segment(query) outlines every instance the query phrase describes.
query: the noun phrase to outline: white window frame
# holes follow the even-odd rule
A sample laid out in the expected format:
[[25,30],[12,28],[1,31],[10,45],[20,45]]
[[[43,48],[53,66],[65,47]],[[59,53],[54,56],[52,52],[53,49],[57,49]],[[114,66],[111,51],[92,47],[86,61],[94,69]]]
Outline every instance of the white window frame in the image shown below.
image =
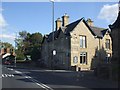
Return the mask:
[[105,48],[108,50],[110,50],[110,39],[106,39],[105,44]]
[[[81,52],[80,55],[80,64],[87,64],[87,52]],[[81,59],[82,56],[82,61]],[[85,60],[84,58],[85,56]]]
[[80,48],[86,48],[87,47],[86,42],[86,36],[80,35]]

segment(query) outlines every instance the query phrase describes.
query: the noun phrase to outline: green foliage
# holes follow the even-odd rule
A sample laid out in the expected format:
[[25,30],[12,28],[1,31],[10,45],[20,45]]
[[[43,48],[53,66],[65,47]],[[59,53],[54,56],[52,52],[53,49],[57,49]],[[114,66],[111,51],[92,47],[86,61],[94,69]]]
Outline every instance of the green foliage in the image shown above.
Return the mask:
[[0,42],[1,49],[2,48],[9,48],[13,49],[13,48],[12,44],[11,44],[7,42]]
[[17,52],[17,58],[21,59],[25,58],[26,55],[31,55],[32,60],[36,61],[36,60],[40,58],[41,46],[42,40],[43,38],[41,33],[35,33],[31,34],[25,31],[21,31],[23,32],[19,32],[19,39],[16,39],[17,47],[16,54]]
[[18,50],[16,50],[16,56],[17,54],[16,58],[17,60],[21,60],[25,59],[25,57],[23,53],[24,52],[22,52]]

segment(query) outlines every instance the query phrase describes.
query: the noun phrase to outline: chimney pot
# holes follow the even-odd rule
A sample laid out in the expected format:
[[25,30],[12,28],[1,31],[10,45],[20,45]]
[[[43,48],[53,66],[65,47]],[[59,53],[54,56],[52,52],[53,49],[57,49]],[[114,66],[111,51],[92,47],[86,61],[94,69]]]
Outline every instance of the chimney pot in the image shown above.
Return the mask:
[[87,22],[89,26],[94,26],[93,23],[93,22],[89,17],[86,22]]
[[68,26],[69,21],[69,17],[66,12],[63,17],[62,15],[62,25],[64,28],[67,24]]
[[61,21],[59,17],[56,21],[56,30],[60,30],[59,29],[61,26],[62,21]]

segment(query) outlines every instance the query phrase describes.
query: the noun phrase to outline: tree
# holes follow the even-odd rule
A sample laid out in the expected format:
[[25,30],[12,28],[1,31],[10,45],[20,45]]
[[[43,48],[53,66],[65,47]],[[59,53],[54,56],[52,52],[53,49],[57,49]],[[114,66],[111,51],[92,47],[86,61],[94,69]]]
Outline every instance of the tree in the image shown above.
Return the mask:
[[1,48],[12,48],[13,50],[13,48],[12,44],[11,44],[7,42],[1,42],[0,40],[0,44]]
[[31,55],[33,61],[34,60],[35,61],[40,58],[41,48],[41,43],[43,38],[41,33],[35,33],[31,34],[28,34],[26,39],[24,40],[25,52],[26,55],[29,54]]
[[16,50],[17,59],[21,59],[20,60],[25,58],[24,51],[25,50],[24,47],[24,41],[27,36],[27,32],[25,31],[21,31],[23,32],[19,32],[19,34],[18,38],[15,39],[16,47],[17,47]]
[[31,34],[25,31],[21,31],[23,32],[19,32],[19,37],[20,38],[16,39],[17,46],[17,50],[16,53],[17,51],[17,56],[20,57],[20,56],[24,58],[28,55],[31,55],[33,61],[35,61],[40,58],[41,48],[41,43],[43,38],[41,33],[38,32],[36,33]]

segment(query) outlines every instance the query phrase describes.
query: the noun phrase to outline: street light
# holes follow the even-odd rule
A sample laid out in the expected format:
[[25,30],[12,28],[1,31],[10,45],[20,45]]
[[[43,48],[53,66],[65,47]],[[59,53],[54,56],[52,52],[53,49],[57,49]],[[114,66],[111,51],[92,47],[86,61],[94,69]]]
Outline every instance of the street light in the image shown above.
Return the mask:
[[16,68],[16,55],[17,57],[16,52],[16,41],[17,37],[17,33],[16,31],[15,38],[15,60],[14,63]]
[[[54,0],[50,0],[52,3],[52,32],[54,32],[54,4]],[[54,33],[53,34],[53,42],[54,40]]]
[[[53,31],[52,35],[53,47],[53,52],[54,50],[54,0],[50,0],[51,3],[52,1],[52,33]],[[52,59],[51,61],[51,69],[52,67]],[[53,62],[54,60],[54,54],[53,56]]]

